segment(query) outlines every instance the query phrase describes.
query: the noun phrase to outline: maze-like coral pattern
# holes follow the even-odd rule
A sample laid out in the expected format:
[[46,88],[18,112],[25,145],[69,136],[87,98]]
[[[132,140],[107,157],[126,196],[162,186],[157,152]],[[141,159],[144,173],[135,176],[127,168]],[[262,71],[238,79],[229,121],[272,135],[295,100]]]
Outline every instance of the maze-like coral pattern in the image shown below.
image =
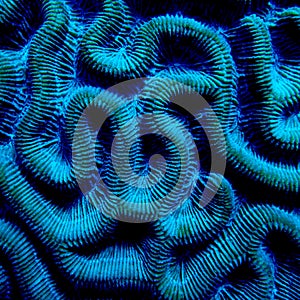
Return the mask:
[[[300,219],[299,215],[300,169],[300,9],[298,1],[280,0],[267,1],[235,0],[214,1],[74,0],[1,0],[0,5],[0,286],[0,299],[296,299],[300,296]],[[145,86],[127,91],[127,97],[135,99],[106,120],[98,135],[95,151],[96,162],[104,181],[113,193],[121,195],[128,201],[151,201],[169,193],[183,169],[189,167],[182,163],[173,142],[156,134],[136,140],[131,150],[131,166],[138,175],[149,172],[149,157],[156,153],[163,155],[167,164],[166,177],[154,188],[133,187],[121,181],[113,168],[110,150],[113,138],[126,122],[139,114],[158,111],[181,122],[191,134],[199,151],[201,169],[195,186],[189,198],[174,212],[155,221],[143,223],[129,223],[118,221],[104,214],[82,194],[76,181],[72,159],[72,142],[76,125],[84,109],[105,89],[123,81],[141,77],[164,78],[180,82],[201,94],[210,104],[217,116],[224,133],[226,149],[220,149],[219,155],[227,158],[226,174],[209,174],[211,161],[210,147],[218,144],[217,138],[208,140],[200,125],[184,109],[170,104],[168,98],[180,95],[180,89],[169,90],[150,81]],[[210,190],[217,190],[213,199],[205,206],[198,202],[210,176]],[[124,96],[111,92],[110,103],[122,103]],[[82,149],[91,126],[86,123],[83,132]],[[172,132],[174,125],[165,121],[165,133]],[[123,139],[138,134],[128,127]],[[88,153],[82,152],[83,159],[88,160]],[[178,141],[184,137],[175,134]]]

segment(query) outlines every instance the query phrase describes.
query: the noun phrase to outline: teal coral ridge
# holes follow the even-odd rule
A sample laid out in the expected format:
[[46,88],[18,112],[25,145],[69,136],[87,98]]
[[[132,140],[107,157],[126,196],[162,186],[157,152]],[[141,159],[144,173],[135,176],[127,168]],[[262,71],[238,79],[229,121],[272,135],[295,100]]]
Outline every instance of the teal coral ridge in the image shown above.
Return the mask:
[[[299,215],[300,163],[299,159],[300,125],[300,47],[299,43],[300,9],[296,1],[227,1],[223,4],[192,1],[150,4],[144,1],[106,0],[97,2],[85,0],[56,0],[16,1],[0,1],[0,253],[0,299],[7,299],[296,299],[300,296],[300,219]],[[138,139],[137,129],[126,128],[120,140],[126,143],[128,136],[136,140],[130,152],[131,164],[136,173],[148,172],[149,158],[156,150],[163,155],[167,163],[166,176],[155,188],[132,187],[122,181],[113,168],[110,150],[112,139],[126,122],[140,114],[158,112],[183,124],[194,140],[200,155],[201,166],[194,189],[181,206],[170,214],[152,222],[132,224],[115,220],[98,209],[97,190],[90,201],[78,187],[72,152],[79,153],[87,162],[94,150],[98,170],[112,193],[124,196],[128,201],[145,202],[159,198],[168,193],[182,168],[190,168],[189,163],[180,161],[179,153],[170,140],[151,135],[155,145],[146,139]],[[202,95],[209,103],[218,117],[227,144],[224,150],[212,120],[208,117],[209,146],[207,137],[201,126],[183,109],[171,104],[170,98],[183,95],[182,84]],[[84,109],[90,105],[99,110],[112,112],[97,136],[96,146],[86,146],[86,139],[97,129],[88,124],[79,124],[84,134],[77,144],[72,145],[77,124]],[[227,157],[226,174],[209,174],[210,150],[213,145],[221,157]],[[145,85],[128,90],[126,96],[118,94],[116,90],[107,88],[123,81],[148,76]],[[206,206],[200,200],[205,187],[216,194]],[[88,183],[93,181],[93,174],[89,174],[89,165],[82,164],[81,174]],[[185,139],[166,121],[165,132],[171,131],[176,142]],[[99,202],[108,211],[111,204],[103,193]],[[163,80],[174,80],[181,84],[166,87]],[[101,93],[107,96],[102,102],[92,102]],[[118,146],[122,157],[123,146],[121,142]]]

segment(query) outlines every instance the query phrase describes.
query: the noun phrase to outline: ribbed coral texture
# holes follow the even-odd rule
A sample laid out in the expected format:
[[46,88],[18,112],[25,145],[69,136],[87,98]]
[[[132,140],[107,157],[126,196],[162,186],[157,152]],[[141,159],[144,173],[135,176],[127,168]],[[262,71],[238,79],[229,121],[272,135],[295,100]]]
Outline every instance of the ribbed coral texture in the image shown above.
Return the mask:
[[[0,299],[271,299],[296,300],[300,298],[300,7],[297,0],[150,1],[142,0],[0,0]],[[75,149],[85,161],[95,158],[99,173],[111,192],[129,201],[148,202],[167,195],[190,162],[183,162],[175,144],[183,139],[169,121],[162,122],[165,134],[174,136],[173,140],[156,134],[136,138],[130,150],[130,164],[136,174],[148,174],[150,168],[149,157],[157,153],[164,157],[166,164],[165,177],[154,187],[144,188],[130,185],[120,179],[112,163],[111,145],[118,131],[131,119],[143,113],[159,112],[180,122],[190,134],[199,152],[200,170],[191,194],[174,212],[150,222],[123,222],[106,214],[80,190],[74,171],[72,142],[78,121],[83,111],[100,93],[117,84],[142,77],[149,78],[144,87],[139,86],[125,93],[135,101],[126,102],[120,93],[109,91],[110,104],[128,103],[108,117],[98,133],[94,156],[84,151],[91,127],[88,123],[82,125],[82,137]],[[207,137],[201,125],[182,107],[170,104],[169,98],[180,96],[180,88],[169,89],[154,83],[153,78],[173,80],[190,88],[206,100],[216,114],[224,135],[225,149],[219,149],[213,122],[207,124],[211,137]],[[226,174],[210,173],[211,147],[218,148],[219,155],[226,158]],[[210,177],[209,189],[216,191],[213,199],[204,206],[199,201]],[[126,126],[122,137],[125,145],[129,137],[137,137],[137,132]],[[95,203],[105,195],[94,194]],[[104,109],[108,104],[104,103],[97,108]],[[158,124],[148,123],[152,129]],[[123,141],[116,149],[122,149]]]

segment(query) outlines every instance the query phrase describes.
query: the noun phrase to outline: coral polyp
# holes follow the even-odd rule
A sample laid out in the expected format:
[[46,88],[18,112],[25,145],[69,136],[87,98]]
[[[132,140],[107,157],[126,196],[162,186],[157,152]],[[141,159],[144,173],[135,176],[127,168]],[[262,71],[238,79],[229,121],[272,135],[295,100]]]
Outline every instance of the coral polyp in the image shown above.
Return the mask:
[[300,294],[300,147],[300,7],[297,0],[245,1],[183,1],[105,0],[101,1],[81,0],[7,0],[0,3],[0,299],[274,299],[297,300]]

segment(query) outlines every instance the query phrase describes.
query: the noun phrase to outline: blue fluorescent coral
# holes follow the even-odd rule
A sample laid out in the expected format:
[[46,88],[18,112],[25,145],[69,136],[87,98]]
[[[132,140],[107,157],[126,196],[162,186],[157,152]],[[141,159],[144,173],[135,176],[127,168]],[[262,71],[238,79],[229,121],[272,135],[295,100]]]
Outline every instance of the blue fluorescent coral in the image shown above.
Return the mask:
[[[300,300],[300,0],[147,1],[143,0],[0,0],[0,299],[269,299]],[[170,99],[183,96],[182,85],[203,97],[215,114],[224,138],[222,147],[211,114],[205,109],[196,116]],[[198,152],[200,164],[193,184],[188,185],[180,174],[188,174],[193,161],[181,159],[182,153],[191,154],[192,146],[180,132],[188,133]],[[96,176],[89,162],[94,160],[98,172],[112,197],[95,188],[90,199],[76,178],[76,167],[90,189]],[[180,205],[164,216],[146,221],[146,217],[155,213],[159,199],[167,196],[182,178],[182,182],[166,206],[179,201]],[[99,130],[88,121],[78,122],[87,106],[95,112],[111,110]],[[151,204],[149,211],[143,213],[117,208],[117,196],[129,203]],[[136,127],[142,125],[129,121],[145,114],[144,124],[154,131],[140,136]],[[223,159],[227,161],[225,172],[210,169],[213,163]],[[147,185],[143,180],[155,171],[160,177],[155,185]],[[151,159],[155,153],[164,159],[153,165]],[[147,78],[128,86],[121,83],[140,78]],[[204,190],[212,192],[211,200],[205,203]],[[102,102],[93,102],[101,93],[106,96]],[[79,127],[80,133],[75,146],[73,139]],[[159,123],[150,118],[151,114],[160,116]],[[134,185],[129,184],[134,176],[138,177]],[[192,190],[186,198],[185,190]],[[124,158],[128,149],[129,159]],[[110,88],[121,84],[122,88]],[[92,131],[96,142],[92,143]],[[172,86],[163,84],[172,81]],[[78,164],[73,163],[76,155]]]

